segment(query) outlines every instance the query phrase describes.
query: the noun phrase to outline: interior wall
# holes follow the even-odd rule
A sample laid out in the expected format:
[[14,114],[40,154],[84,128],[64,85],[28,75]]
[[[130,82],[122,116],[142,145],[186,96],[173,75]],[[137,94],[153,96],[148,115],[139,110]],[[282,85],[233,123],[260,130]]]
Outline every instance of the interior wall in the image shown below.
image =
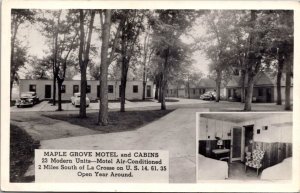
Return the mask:
[[232,127],[238,125],[232,122],[219,120],[218,120],[207,118],[200,117],[199,122],[199,130],[198,134],[199,140],[216,140],[216,137],[218,137],[224,140],[230,140],[231,138],[231,131]]
[[[254,127],[254,130],[253,141],[260,142],[272,143],[276,142],[285,143],[292,143],[292,114],[290,113],[279,113],[281,114],[277,114],[269,115],[268,117],[260,119],[246,121],[239,124],[241,126],[252,125],[253,123]],[[267,130],[263,129],[267,126]]]

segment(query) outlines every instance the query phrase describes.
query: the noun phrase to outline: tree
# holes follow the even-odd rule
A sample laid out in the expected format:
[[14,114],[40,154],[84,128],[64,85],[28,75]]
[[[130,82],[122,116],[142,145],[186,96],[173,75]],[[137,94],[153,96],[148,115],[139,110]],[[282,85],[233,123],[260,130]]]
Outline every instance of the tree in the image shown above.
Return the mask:
[[[58,10],[56,11],[43,11],[42,17],[38,19],[43,27],[41,30],[42,34],[49,40],[47,42],[49,46],[51,55],[46,58],[46,60],[52,61],[53,83],[53,105],[56,105],[56,88],[58,88],[58,111],[62,111],[61,98],[62,89],[62,85],[65,79],[68,64],[74,65],[74,57],[70,57],[77,46],[78,28],[76,25],[77,19],[73,17],[73,11],[66,12],[62,10]],[[57,82],[57,87],[55,86]]]
[[159,81],[159,98],[161,102],[161,110],[166,110],[165,97],[166,87],[168,79],[171,73],[176,65],[181,65],[187,61],[190,57],[191,50],[190,50],[188,45],[183,43],[180,38],[192,25],[195,20],[201,12],[188,10],[156,10],[157,17],[152,17],[153,35],[153,42],[156,50],[155,52],[155,56],[158,68],[157,72]]
[[145,96],[147,80],[148,79],[147,74],[149,66],[149,64],[151,61],[151,59],[155,50],[151,44],[150,35],[151,26],[149,24],[146,28],[144,35],[143,47],[142,52],[143,50],[143,78],[142,76],[143,83],[142,96],[142,100],[145,100]]
[[17,73],[17,69],[24,66],[27,62],[28,60],[28,56],[27,52],[28,48],[22,45],[21,44],[19,41],[16,41],[14,47],[15,52],[14,56],[14,60],[13,61],[14,65],[12,66],[11,73],[13,80],[11,80],[11,83],[12,85],[15,80],[17,82],[19,79],[19,77]]
[[[79,40],[80,44],[79,45],[79,51],[78,55],[80,70],[81,78],[80,83],[81,81],[80,98],[80,108],[79,117],[81,118],[85,118],[86,116],[86,91],[87,83],[86,72],[89,61],[89,56],[91,44],[91,40],[93,28],[94,19],[95,15],[95,10],[81,10],[83,9],[79,10]],[[88,22],[86,32],[84,28],[85,20],[86,20],[88,16],[90,16]]]
[[144,10],[123,10],[121,14],[124,19],[123,20],[123,25],[121,29],[121,35],[120,33],[121,42],[121,46],[120,50],[121,56],[121,87],[120,91],[121,99],[121,103],[120,112],[125,112],[125,106],[127,75],[130,62],[131,59],[134,54],[135,49],[138,38],[143,27],[144,14]]
[[293,12],[289,10],[280,10],[276,11],[273,11],[269,13],[272,22],[270,26],[271,30],[272,28],[271,33],[268,40],[272,43],[271,52],[272,56],[277,60],[277,73],[276,80],[277,94],[277,98],[276,105],[282,105],[281,89],[281,85],[282,75],[285,69],[286,76],[285,105],[285,109],[290,111],[291,107],[290,100],[290,95],[291,79],[293,72],[293,53],[294,31],[293,27],[294,25],[293,16]]
[[[109,42],[110,37],[111,19],[111,10],[105,10],[100,12],[100,21],[102,29],[102,34],[101,38],[102,42],[101,51],[101,55],[100,76],[100,98],[99,111],[98,124],[105,125],[103,126],[108,125],[108,109],[107,82],[108,72],[109,60],[108,56]],[[104,22],[103,20],[104,17]]]
[[232,39],[232,29],[234,29],[233,23],[235,17],[234,12],[230,12],[221,10],[215,10],[217,11],[212,11],[204,17],[204,22],[207,27],[207,36],[204,43],[205,46],[203,46],[207,57],[212,61],[210,66],[211,72],[215,72],[216,90],[217,93],[215,101],[219,103],[220,97],[221,83],[224,71],[228,68],[230,61],[230,50],[231,50],[230,46]]
[[[119,38],[121,29],[124,23],[122,18],[119,17],[118,11],[114,10],[100,10],[99,14],[100,16],[100,23],[102,30],[102,34],[101,38],[102,40],[101,53],[100,76],[100,103],[98,120],[98,124],[104,126],[108,125],[108,102],[107,89],[108,69],[109,65],[114,61],[115,61],[116,57],[115,53],[116,51]],[[115,24],[115,33],[111,35],[112,30],[111,28],[112,24]],[[110,52],[107,51],[110,50]],[[110,40],[110,45],[109,43]]]
[[[12,89],[15,79],[16,81],[18,69],[22,66],[24,66],[25,63],[25,58],[26,48],[20,45],[22,43],[17,40],[17,35],[19,27],[26,22],[28,22],[33,23],[35,20],[34,15],[35,17],[35,11],[30,10],[26,9],[12,9],[11,14],[11,55],[10,60],[11,64],[10,85],[10,99],[11,101],[12,93]],[[20,58],[23,58],[24,60],[20,62]],[[15,56],[17,53],[17,57]],[[20,53],[18,52],[21,51]]]
[[50,76],[48,72],[51,68],[52,62],[51,64],[51,59],[49,56],[44,58],[40,59],[35,56],[33,56],[30,60],[30,62],[32,70],[31,70],[26,73],[26,77],[32,79],[50,79]]

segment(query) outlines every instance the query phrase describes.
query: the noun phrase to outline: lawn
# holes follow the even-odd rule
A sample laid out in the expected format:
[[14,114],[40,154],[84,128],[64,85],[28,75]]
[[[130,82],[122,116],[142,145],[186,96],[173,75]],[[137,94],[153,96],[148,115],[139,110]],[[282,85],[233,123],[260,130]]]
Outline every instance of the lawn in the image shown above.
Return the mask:
[[114,111],[109,112],[108,116],[109,116],[109,126],[100,126],[96,124],[98,117],[98,112],[87,113],[87,118],[82,119],[78,117],[78,113],[66,113],[62,114],[50,113],[44,113],[43,116],[54,119],[67,122],[71,124],[81,126],[93,130],[97,131],[100,133],[106,133],[117,132],[128,131],[137,129],[143,126],[164,116],[174,110],[167,110],[163,111],[157,110],[145,110],[143,111],[128,111],[124,112]]
[[29,182],[34,181],[33,176],[28,177],[24,177],[24,175],[28,168],[33,162],[34,156],[34,149],[37,149],[40,145],[39,141],[34,140],[22,129],[16,126],[11,124],[10,127],[10,133],[11,131],[10,138],[10,182]]

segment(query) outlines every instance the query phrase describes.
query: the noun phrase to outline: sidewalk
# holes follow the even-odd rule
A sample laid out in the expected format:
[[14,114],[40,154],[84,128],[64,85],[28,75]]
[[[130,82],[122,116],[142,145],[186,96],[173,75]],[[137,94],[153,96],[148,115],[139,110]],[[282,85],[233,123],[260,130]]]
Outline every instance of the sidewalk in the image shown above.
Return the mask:
[[[41,145],[40,149],[70,149],[93,150],[169,150],[170,176],[170,183],[192,183],[196,182],[196,128],[196,112],[202,111],[203,112],[208,111],[208,109],[197,109],[178,109],[160,119],[145,126],[137,130],[124,132],[102,134],[73,137],[41,141]],[[33,173],[33,167],[30,167],[28,174]]]

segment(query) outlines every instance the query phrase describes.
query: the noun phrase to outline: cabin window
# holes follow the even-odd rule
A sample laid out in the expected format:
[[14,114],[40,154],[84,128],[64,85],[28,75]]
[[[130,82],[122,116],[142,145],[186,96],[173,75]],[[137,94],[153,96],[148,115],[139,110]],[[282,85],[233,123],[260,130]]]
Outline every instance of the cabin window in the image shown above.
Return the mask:
[[100,85],[97,85],[97,96],[99,99],[100,95]]
[[91,93],[91,85],[87,85],[86,88],[86,93]]
[[62,85],[61,88],[61,93],[65,93],[66,91],[66,85]]
[[138,93],[138,85],[133,85],[133,93]]
[[113,93],[114,92],[114,88],[113,85],[108,85],[108,93]]
[[29,87],[29,91],[32,92],[36,92],[36,85],[32,84],[30,84]]
[[80,92],[79,91],[79,85],[73,85],[73,94],[76,93]]

